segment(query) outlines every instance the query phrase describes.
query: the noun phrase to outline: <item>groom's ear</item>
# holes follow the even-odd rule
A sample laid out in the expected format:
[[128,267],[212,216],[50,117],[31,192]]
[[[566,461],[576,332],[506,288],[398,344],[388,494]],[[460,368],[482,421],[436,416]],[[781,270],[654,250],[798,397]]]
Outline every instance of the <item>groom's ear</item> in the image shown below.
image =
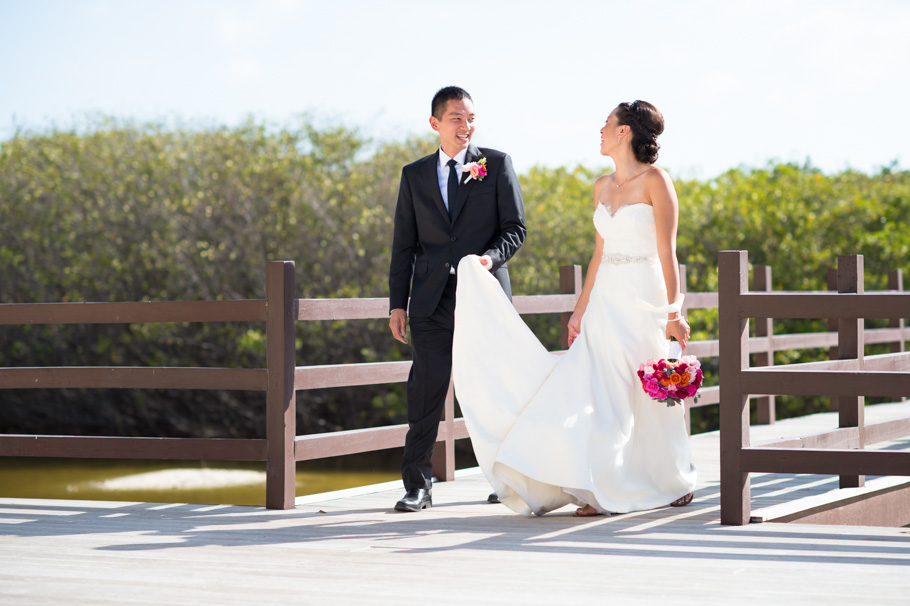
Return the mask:
[[436,117],[431,115],[429,119],[429,121],[430,125],[433,130],[438,132],[439,130],[439,122],[440,121],[435,118]]

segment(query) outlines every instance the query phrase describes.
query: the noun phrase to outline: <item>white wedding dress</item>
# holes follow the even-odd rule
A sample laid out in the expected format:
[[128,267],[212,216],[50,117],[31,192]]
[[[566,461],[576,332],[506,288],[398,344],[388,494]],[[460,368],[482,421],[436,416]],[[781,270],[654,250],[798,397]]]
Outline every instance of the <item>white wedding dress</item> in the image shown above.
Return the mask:
[[566,354],[548,353],[513,308],[496,279],[481,266],[476,256],[466,257],[459,263],[453,359],[455,389],[480,467],[504,504],[522,515],[541,515],[569,504],[589,504],[601,512],[621,513],[664,506],[694,490],[696,479],[682,406],[671,406],[649,399],[636,375],[640,362],[667,357],[666,313],[682,304],[669,305],[658,255],[653,207],[644,203],[621,206],[613,216],[604,205],[598,205],[592,221],[605,242],[604,253],[578,337]]

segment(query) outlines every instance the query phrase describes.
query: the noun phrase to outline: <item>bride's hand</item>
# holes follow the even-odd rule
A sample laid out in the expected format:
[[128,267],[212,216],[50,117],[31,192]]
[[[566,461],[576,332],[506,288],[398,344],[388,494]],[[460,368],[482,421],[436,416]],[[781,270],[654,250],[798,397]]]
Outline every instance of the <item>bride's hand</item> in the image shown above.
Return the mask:
[[478,257],[482,267],[487,270],[492,270],[493,263],[491,257],[488,255],[483,255]]
[[568,346],[570,347],[580,333],[581,316],[577,313],[573,313],[568,322]]
[[668,321],[666,331],[666,338],[669,339],[673,336],[680,343],[681,349],[685,350],[690,336],[690,327],[686,319],[684,317],[673,321]]

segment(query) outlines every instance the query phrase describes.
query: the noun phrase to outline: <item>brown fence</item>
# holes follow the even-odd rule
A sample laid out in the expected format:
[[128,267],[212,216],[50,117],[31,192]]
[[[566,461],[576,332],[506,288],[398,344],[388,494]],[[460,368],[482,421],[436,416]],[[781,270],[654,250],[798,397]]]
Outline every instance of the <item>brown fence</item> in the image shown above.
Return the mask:
[[[800,349],[829,348],[829,357],[837,360],[837,319],[829,322],[829,332],[774,334],[772,317],[754,318],[754,336],[748,339],[749,353],[754,356],[755,366],[773,366],[774,352]],[[905,342],[910,339],[910,330],[905,325],[904,319],[892,319],[889,327],[864,329],[864,344],[890,344],[893,352],[905,352]],[[749,394],[749,399],[755,402],[757,424],[774,424],[776,416],[774,395],[759,395]],[[685,414],[687,429],[691,427],[690,409],[719,404],[720,400],[719,385],[701,387],[698,402],[687,400]],[[684,314],[691,309],[717,309],[719,298],[716,292],[686,293],[683,310]],[[690,342],[685,353],[701,359],[720,356],[719,339]],[[753,266],[753,292],[772,292],[772,271],[770,266]],[[893,270],[888,273],[888,291],[903,291],[902,270]],[[831,269],[827,274],[829,290],[837,290],[836,276],[838,271]],[[686,285],[686,266],[681,264],[681,284]]]
[[[53,388],[107,388],[233,390],[261,391],[266,393],[266,439],[53,436],[47,435],[0,435],[0,456],[259,461],[266,461],[266,506],[275,510],[295,507],[295,462],[403,446],[407,425],[401,425],[300,436],[296,435],[296,391],[312,389],[406,381],[411,362],[370,363],[297,367],[294,346],[294,329],[296,321],[388,318],[388,299],[296,299],[293,261],[266,263],[266,299],[234,301],[101,303],[0,304],[0,325],[26,325],[80,323],[230,322],[265,321],[267,350],[266,368],[247,369],[135,367],[82,367],[0,368],[0,389]],[[565,325],[581,291],[581,266],[560,267],[560,295],[516,296],[513,304],[521,314],[561,313],[565,343]],[[447,481],[454,479],[454,440],[467,437],[463,419],[455,419],[451,384],[434,457],[434,474]]]
[[[910,452],[864,451],[864,446],[910,435],[910,417],[868,425],[864,424],[864,396],[910,396],[910,354],[904,352],[903,318],[910,317],[910,293],[896,292],[864,293],[862,256],[840,256],[836,276],[837,292],[750,292],[747,283],[747,253],[743,251],[721,251],[719,258],[719,314],[721,474],[721,523],[734,526],[750,522],[750,472],[790,473],[839,475],[841,487],[862,486],[866,475],[910,476]],[[837,359],[813,363],[749,368],[749,356],[753,342],[748,333],[749,318],[829,318],[837,323],[836,341],[811,346],[836,346]],[[837,403],[840,427],[824,433],[752,447],[750,441],[749,394],[830,395]],[[865,357],[864,348],[867,333],[862,323],[865,318],[890,318],[892,327],[875,334],[900,343],[896,353]],[[900,273],[893,275],[892,284],[902,287]]]
[[[388,299],[295,299],[294,262],[269,262],[266,267],[266,296],[263,300],[177,302],[0,304],[0,325],[44,324],[265,321],[266,325],[267,367],[254,369],[82,367],[0,368],[0,389],[45,388],[109,388],[235,390],[250,390],[266,392],[266,439],[245,439],[0,435],[0,456],[265,461],[267,473],[266,504],[269,508],[293,508],[295,462],[403,446],[407,425],[400,425],[296,436],[296,392],[311,389],[401,382],[407,379],[410,361],[331,365],[297,366],[294,348],[294,325],[298,321],[387,318]],[[521,314],[561,313],[562,345],[566,343],[566,323],[581,290],[581,269],[578,265],[560,267],[560,295],[516,296],[513,303]],[[773,335],[771,315],[757,322],[756,336],[748,340],[747,351],[757,355],[757,364],[772,365],[774,351],[838,345],[837,333]],[[454,440],[468,437],[463,419],[455,418],[453,392],[450,384],[434,458],[434,475],[443,480],[454,479]],[[865,330],[862,335],[866,343],[889,343],[900,352],[906,339],[902,319],[893,328]],[[686,293],[685,310],[718,308],[718,293]],[[720,340],[691,341],[686,353],[705,358],[720,355]],[[773,395],[752,395],[758,401],[758,422],[771,424],[775,419]],[[699,403],[687,401],[686,421],[689,425],[689,408],[716,404],[721,400],[718,386],[703,387]],[[771,291],[771,269],[762,265],[754,269],[755,290]],[[893,271],[892,280],[900,290],[901,273]],[[681,267],[684,285],[685,266]]]

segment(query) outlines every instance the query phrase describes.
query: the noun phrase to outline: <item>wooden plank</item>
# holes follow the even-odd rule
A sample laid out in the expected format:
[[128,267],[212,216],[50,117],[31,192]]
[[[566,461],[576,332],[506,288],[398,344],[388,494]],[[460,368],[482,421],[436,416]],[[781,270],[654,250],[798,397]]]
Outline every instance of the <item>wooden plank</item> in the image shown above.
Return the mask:
[[816,370],[819,371],[849,371],[858,370],[858,361],[848,359],[846,360],[825,360],[814,362],[779,365],[773,368],[765,367],[751,367],[750,371],[760,372],[773,371],[799,372]]
[[755,447],[781,449],[797,449],[801,448],[818,449],[822,448],[845,449],[855,449],[860,447],[860,429],[855,427],[847,427],[790,439],[758,444]]
[[[864,347],[864,321],[859,318],[839,318],[838,323],[838,360],[856,360],[859,370],[863,370]],[[840,255],[838,259],[837,272],[838,293],[864,294],[864,270],[863,257],[859,255]],[[832,398],[832,405],[838,410],[839,428],[855,428],[864,426],[864,396],[839,395]],[[842,475],[840,477],[840,488],[863,487],[866,478],[861,475]],[[861,430],[857,435],[858,441],[855,448],[864,448],[864,435]]]
[[773,370],[767,369],[751,369],[742,372],[742,390],[747,393],[770,393],[776,395],[885,396],[901,393],[910,394],[910,373],[902,373],[883,371],[794,371],[782,370],[780,365]]
[[454,401],[454,382],[450,379],[444,404],[443,416],[440,426],[443,430],[443,436],[437,435],[437,440],[434,447],[431,459],[432,469],[432,475],[440,481],[453,481],[455,477],[455,447],[453,434],[454,430]]
[[838,335],[834,332],[820,332],[815,333],[779,334],[774,335],[774,346],[776,351],[797,349],[826,348],[836,344]]
[[893,351],[904,351],[898,348],[904,336],[902,328],[878,328],[876,329],[865,329],[864,334],[865,344],[893,343],[897,349]]
[[296,390],[316,389],[347,386],[367,385],[402,382],[407,380],[411,365],[410,361],[362,363],[296,367],[294,374],[294,384]]
[[[758,350],[750,339],[749,347],[751,353],[755,354],[755,362],[757,366],[774,366],[773,318],[757,318],[754,320],[755,326],[755,333],[757,337],[766,337],[767,342]],[[776,421],[775,396],[760,396],[756,401],[757,424],[772,424]],[[754,291],[772,292],[772,277],[771,266],[754,266],[753,273]]]
[[[751,487],[749,475],[741,460],[742,449],[750,444],[750,412],[748,396],[751,391],[742,384],[743,370],[749,367],[748,332],[748,322],[740,312],[740,303],[748,287],[747,255],[745,251],[722,251],[719,255],[719,310],[720,356],[724,362],[719,369],[721,390],[720,399],[721,523],[727,525],[741,525],[749,523],[751,504]],[[754,390],[766,394],[764,389]]]
[[[332,432],[328,433],[297,436],[295,440],[295,457],[297,461],[311,460],[402,447],[405,441],[408,425],[399,425]],[[469,437],[463,418],[456,418],[451,422],[452,439],[464,439]],[[439,426],[437,442],[445,441],[449,435],[449,428],[443,420]]]
[[526,295],[513,297],[512,303],[518,313],[523,314],[560,313],[568,312],[571,313],[577,301],[576,295],[572,294],[554,294],[550,295]]
[[[768,351],[773,345],[774,351],[780,351],[796,349],[825,348],[837,343],[837,333],[822,332],[824,333],[776,334],[771,337],[750,337],[749,342],[749,353],[754,354]],[[685,352],[688,355],[694,355],[698,357],[715,357],[719,355],[719,340],[702,340],[690,342]]]
[[[893,345],[892,352],[901,352],[905,351],[905,341],[910,339],[910,335],[905,332],[905,318],[890,319],[889,325],[892,329],[897,330],[900,336],[894,340],[898,342]],[[903,285],[903,274],[901,269],[888,271],[888,287],[890,290],[900,292],[904,290]]]
[[[910,525],[910,482],[904,482],[900,484],[866,491],[839,498],[833,497],[825,502],[793,513],[766,520],[770,522],[784,523],[817,524],[840,526],[849,525],[864,526],[899,527]],[[852,493],[858,491],[846,491]]]
[[[863,365],[865,370],[873,371],[892,371],[903,372],[910,371],[910,353],[905,352],[894,354],[881,354],[864,358]],[[846,359],[844,360],[825,360],[814,362],[789,364],[776,366],[776,370],[794,371],[805,371],[809,370],[844,371],[858,370],[859,362],[855,359]],[[775,370],[762,367],[751,367],[751,371],[761,372],[765,370]]]
[[864,358],[864,366],[866,370],[887,371],[906,372],[910,371],[910,352],[898,352],[900,353],[882,354],[874,356],[869,356]]
[[59,388],[112,388],[167,389],[235,390],[265,391],[267,382],[267,371],[262,369],[155,367],[4,367],[0,369],[0,389]]
[[700,358],[715,357],[719,355],[719,340],[704,340],[702,341],[693,341],[689,342],[684,353],[686,355],[693,355]]
[[173,460],[261,461],[265,460],[265,440],[257,439],[173,438],[141,437],[104,437],[0,434],[0,456],[17,457],[100,458],[129,459]]
[[685,305],[688,310],[695,309],[716,309],[718,306],[718,293],[710,292],[685,292]]
[[[795,448],[826,448],[857,449],[862,448],[861,444],[866,446],[910,436],[910,417],[904,417],[866,425],[861,429],[854,427],[841,428],[789,439],[769,442],[756,445],[755,447],[784,449]],[[860,430],[864,440],[860,441]]]
[[910,436],[910,417],[905,417],[880,422],[872,424],[867,424],[864,428],[865,442],[867,445],[880,443]]
[[700,395],[697,402],[692,399],[688,399],[685,401],[685,405],[690,408],[696,408],[711,405],[718,404],[720,400],[720,390],[719,386],[712,386],[706,387],[702,386],[699,390]]
[[316,321],[389,318],[389,298],[352,298],[350,299],[298,299],[296,321]]
[[749,447],[742,449],[741,458],[743,469],[753,472],[847,475],[875,475],[910,476],[910,452],[855,450],[807,449],[789,449]]
[[[358,299],[298,299],[297,321],[370,319],[388,318],[388,298],[360,298]],[[560,313],[573,310],[577,297],[573,294],[553,294],[551,295],[522,295],[513,297],[513,305],[520,314]]]
[[106,323],[110,324],[129,323],[261,321],[265,319],[265,300],[231,300],[226,301],[119,302],[115,303],[91,302],[54,303],[0,304],[0,325],[67,324],[73,323],[84,324]]
[[851,294],[824,292],[808,294],[797,292],[778,292],[771,293],[749,293],[743,295],[739,314],[744,318],[759,317],[788,318],[880,318],[885,319],[906,317],[910,316],[910,293],[879,293]]
[[296,428],[295,352],[295,321],[297,314],[297,301],[294,297],[295,283],[295,264],[291,261],[266,263],[266,295],[268,303],[268,317],[266,322],[268,383],[266,402],[266,435],[267,443],[266,486],[266,507],[270,509],[293,509],[295,505],[295,462],[294,455]]

